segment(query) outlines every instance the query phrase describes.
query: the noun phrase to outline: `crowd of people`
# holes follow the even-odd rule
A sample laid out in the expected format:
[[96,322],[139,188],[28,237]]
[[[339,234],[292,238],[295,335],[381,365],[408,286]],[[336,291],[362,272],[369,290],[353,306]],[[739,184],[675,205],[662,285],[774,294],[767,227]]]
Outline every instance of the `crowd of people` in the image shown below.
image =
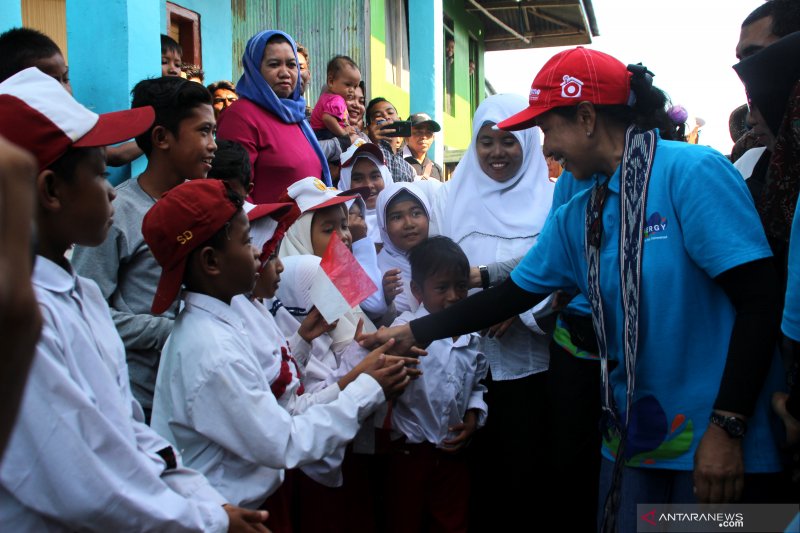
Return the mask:
[[[645,65],[624,63],[600,51],[577,47],[555,54],[534,77],[529,98],[505,93],[485,98],[474,114],[471,143],[449,180],[427,153],[441,126],[424,112],[402,119],[387,98],[367,94],[359,65],[346,55],[331,56],[324,88],[312,109],[303,96],[310,86],[309,52],[284,31],[266,30],[248,40],[240,80],[205,83],[202,67],[183,64],[179,44],[162,35],[162,76],[137,82],[129,109],[98,116],[73,98],[64,56],[50,37],[21,27],[0,34],[0,323],[5,348],[0,373],[0,523],[12,531],[410,531],[561,530],[563,502],[573,509],[568,526],[578,531],[636,532],[638,503],[799,502],[800,440],[800,208],[800,4],[793,0],[768,0],[743,21],[735,68],[748,93],[748,146],[733,157],[685,141],[686,111],[672,105]],[[345,286],[372,286],[355,304],[326,321],[319,278],[335,261],[346,261]],[[144,157],[146,170],[112,189],[105,165],[119,165]]]

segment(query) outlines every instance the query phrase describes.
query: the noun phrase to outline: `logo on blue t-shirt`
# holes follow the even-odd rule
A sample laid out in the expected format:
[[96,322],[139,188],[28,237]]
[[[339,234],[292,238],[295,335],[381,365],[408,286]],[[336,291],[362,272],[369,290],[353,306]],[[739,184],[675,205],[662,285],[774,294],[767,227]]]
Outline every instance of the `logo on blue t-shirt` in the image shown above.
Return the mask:
[[667,227],[667,221],[666,217],[662,217],[658,212],[654,212],[647,218],[644,230],[644,241],[662,239],[667,239],[666,231]]

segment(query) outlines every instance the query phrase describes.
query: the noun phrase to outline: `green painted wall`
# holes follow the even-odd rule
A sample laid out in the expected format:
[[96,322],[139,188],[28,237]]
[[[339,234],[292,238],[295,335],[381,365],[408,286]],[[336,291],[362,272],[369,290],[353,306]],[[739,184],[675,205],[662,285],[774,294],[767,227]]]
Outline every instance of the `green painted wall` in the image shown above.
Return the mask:
[[404,119],[410,114],[410,95],[407,91],[387,80],[386,75],[385,19],[384,0],[369,0],[370,12],[370,78],[367,84],[367,99],[382,96],[392,103]]
[[478,58],[476,74],[480,80],[478,102],[483,99],[484,74],[483,59],[485,49],[483,41],[483,27],[479,19],[466,11],[464,0],[443,0],[445,15],[453,20],[455,45],[455,112],[453,116],[443,112],[443,128],[445,132],[444,142],[446,149],[462,150],[467,148],[471,140],[472,122],[472,110],[470,105],[469,48],[469,42],[470,36],[478,40]]
[[[471,36],[478,40],[478,61],[476,74],[480,81],[479,102],[483,97],[483,57],[485,49],[483,42],[483,28],[479,19],[466,11],[464,0],[443,0],[444,14],[453,20],[456,50],[455,55],[455,115],[444,113],[442,123],[444,132],[443,143],[447,149],[462,150],[468,147],[471,139],[472,111],[469,99],[470,92],[469,63],[469,40]],[[368,86],[369,97],[382,96],[393,103],[403,117],[408,116],[410,101],[409,93],[386,79],[385,56],[385,15],[384,10],[385,0],[369,0],[370,10],[370,70],[371,74]]]

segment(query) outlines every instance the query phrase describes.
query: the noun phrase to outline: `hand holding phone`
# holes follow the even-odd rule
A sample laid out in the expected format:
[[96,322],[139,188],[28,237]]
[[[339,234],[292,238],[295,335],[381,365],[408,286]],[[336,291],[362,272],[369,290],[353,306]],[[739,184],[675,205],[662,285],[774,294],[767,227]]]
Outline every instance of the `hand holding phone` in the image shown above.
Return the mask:
[[394,121],[394,122],[383,125],[379,128],[384,136],[391,137],[410,137],[411,133],[411,121]]

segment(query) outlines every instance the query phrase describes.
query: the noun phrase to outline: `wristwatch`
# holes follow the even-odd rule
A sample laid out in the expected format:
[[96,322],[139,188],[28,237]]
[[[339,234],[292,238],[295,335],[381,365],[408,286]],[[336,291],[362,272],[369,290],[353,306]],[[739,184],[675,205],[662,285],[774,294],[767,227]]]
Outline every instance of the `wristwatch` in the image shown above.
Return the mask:
[[747,423],[743,419],[733,416],[726,416],[713,412],[710,414],[710,422],[720,427],[726,431],[731,438],[742,438],[747,430]]
[[490,286],[490,278],[488,268],[486,265],[479,265],[478,268],[480,273],[482,288],[487,290]]

